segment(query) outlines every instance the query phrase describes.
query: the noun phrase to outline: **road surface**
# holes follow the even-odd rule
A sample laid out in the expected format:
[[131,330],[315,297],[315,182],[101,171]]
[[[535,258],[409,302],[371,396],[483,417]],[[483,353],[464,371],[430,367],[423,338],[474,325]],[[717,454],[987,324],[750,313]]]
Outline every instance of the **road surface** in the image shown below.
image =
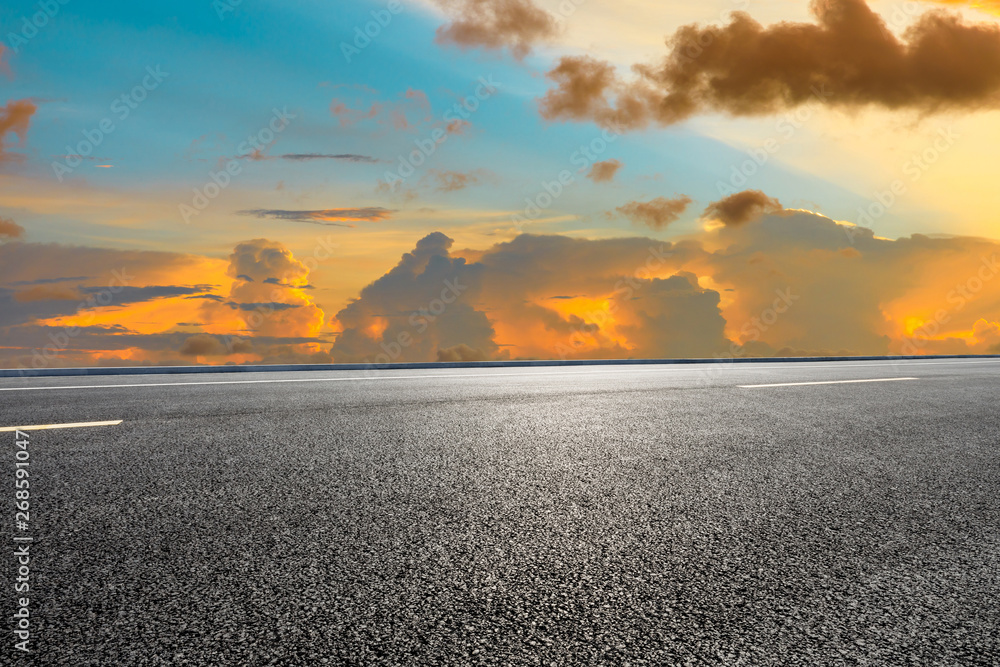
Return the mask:
[[[681,366],[648,366],[0,379],[0,427],[116,422],[121,424],[29,431],[31,527],[17,531],[10,501],[5,540],[30,534],[31,658],[3,648],[26,665],[471,664],[827,664],[997,665],[1000,651],[1000,359]],[[6,431],[5,489],[13,498],[17,433]],[[5,614],[9,623],[17,601],[8,583]],[[2,567],[9,582],[18,565],[10,554]]]

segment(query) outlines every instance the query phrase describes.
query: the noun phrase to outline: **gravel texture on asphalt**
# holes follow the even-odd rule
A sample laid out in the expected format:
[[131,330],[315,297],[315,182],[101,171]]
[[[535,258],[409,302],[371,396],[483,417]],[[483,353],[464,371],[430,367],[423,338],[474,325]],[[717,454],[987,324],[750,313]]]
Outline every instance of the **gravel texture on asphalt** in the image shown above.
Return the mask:
[[[122,426],[31,433],[32,603],[34,665],[321,665],[360,664],[596,665],[1000,665],[1000,363],[900,363],[884,366],[832,364],[715,369],[691,367],[460,372],[405,372],[400,380],[0,392],[0,426],[123,419]],[[151,382],[145,378],[0,379],[0,388]],[[742,389],[739,384],[917,376],[913,382]],[[5,465],[5,487],[13,493],[13,455]]]

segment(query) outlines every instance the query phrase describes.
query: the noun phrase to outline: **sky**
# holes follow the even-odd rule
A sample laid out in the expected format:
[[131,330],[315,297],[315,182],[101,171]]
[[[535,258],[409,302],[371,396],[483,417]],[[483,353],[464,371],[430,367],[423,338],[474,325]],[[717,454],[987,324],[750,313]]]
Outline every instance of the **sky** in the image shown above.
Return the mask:
[[395,0],[277,3],[248,0],[182,0],[162,4],[19,0],[0,7],[0,368],[95,366],[552,359],[1000,353],[1000,203],[995,154],[1000,135],[1000,1],[712,0]]

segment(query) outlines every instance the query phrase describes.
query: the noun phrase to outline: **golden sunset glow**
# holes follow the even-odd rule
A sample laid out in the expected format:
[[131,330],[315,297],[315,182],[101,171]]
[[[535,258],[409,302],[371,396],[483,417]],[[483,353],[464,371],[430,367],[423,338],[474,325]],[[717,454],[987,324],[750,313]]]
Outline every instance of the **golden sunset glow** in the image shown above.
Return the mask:
[[[224,23],[206,23],[214,14],[181,2],[160,33],[135,16],[112,29],[98,7],[69,4],[30,49],[0,49],[0,66],[9,94],[0,103],[0,364],[7,366],[454,361],[519,359],[1000,353],[999,227],[1000,189],[994,186],[1000,91],[1000,1],[923,1],[901,5],[865,0],[675,3],[650,0],[520,0],[514,3],[421,0],[368,49],[308,56],[286,44],[260,58],[282,64],[273,70],[244,66],[278,34],[301,34],[300,45],[336,42],[372,18],[365,2],[302,16],[294,11],[245,27],[211,73],[196,50]],[[143,44],[148,62],[172,63],[148,71],[75,73],[52,43],[77,44],[79,25],[102,59],[114,58],[113,43]],[[212,90],[213,104],[188,114],[192,86]]]

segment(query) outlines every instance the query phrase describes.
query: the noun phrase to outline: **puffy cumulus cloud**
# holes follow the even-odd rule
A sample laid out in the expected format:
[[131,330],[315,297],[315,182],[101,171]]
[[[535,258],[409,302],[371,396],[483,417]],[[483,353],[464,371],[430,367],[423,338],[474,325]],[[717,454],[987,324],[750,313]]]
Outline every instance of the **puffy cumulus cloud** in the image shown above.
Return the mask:
[[734,12],[729,23],[722,26],[685,25],[666,41],[670,52],[660,63],[633,66],[635,78],[624,81],[609,63],[587,57],[565,56],[547,76],[557,85],[539,102],[542,115],[551,120],[585,120],[622,131],[676,123],[698,113],[721,112],[737,116],[768,115],[815,100],[833,107],[853,109],[869,106],[930,112],[995,108],[1000,100],[1000,27],[992,23],[967,23],[959,16],[937,11],[927,12],[899,39],[863,0],[814,0],[811,6],[817,23],[784,22],[765,27],[743,12]]
[[[417,361],[519,358],[584,357],[627,357],[639,348],[637,343],[630,348],[610,318],[601,318],[608,308],[626,310],[637,323],[645,311],[650,318],[685,309],[681,299],[672,308],[649,304],[677,295],[654,282],[661,272],[670,278],[681,257],[691,258],[699,251],[691,244],[672,245],[646,239],[620,239],[592,241],[556,236],[523,235],[482,252],[451,253],[452,240],[437,232],[425,238],[390,272],[364,289],[359,298],[335,317],[342,330],[332,350],[337,361]],[[678,336],[660,338],[658,356],[684,353]],[[648,285],[649,300],[639,309],[639,300]],[[640,352],[654,352],[650,346]]]
[[12,133],[18,137],[19,141],[23,142],[30,126],[31,118],[37,110],[37,106],[29,100],[9,101],[4,107],[0,107],[0,163],[14,161],[21,159],[20,155],[12,154],[7,151],[7,135]]
[[25,229],[11,219],[0,217],[0,240],[7,240],[18,239],[24,236]]
[[202,307],[208,311],[218,311],[225,308],[233,309],[245,323],[246,332],[253,335],[312,338],[318,336],[324,324],[324,312],[313,300],[306,290],[309,286],[309,269],[292,254],[283,244],[265,239],[255,239],[238,244],[229,258],[228,275],[234,278],[228,302],[205,301]]
[[697,276],[684,272],[665,279],[655,278],[641,282],[634,295],[616,294],[618,300],[628,299],[615,310],[616,332],[627,339],[632,357],[655,357],[710,358],[725,350],[731,344],[725,335],[726,321],[720,311],[720,292],[700,287]]
[[492,359],[498,352],[493,329],[485,313],[476,306],[481,288],[481,266],[470,264],[463,258],[451,256],[452,240],[438,231],[420,240],[412,252],[405,254],[394,268],[361,291],[359,298],[340,311],[335,318],[340,331],[331,351],[337,361],[380,363],[435,360],[440,353],[450,355],[457,354],[462,344]]
[[781,203],[775,198],[770,197],[759,190],[748,190],[733,194],[709,205],[702,214],[704,218],[717,220],[728,226],[741,225],[758,219],[766,214],[779,212],[783,210]]
[[452,44],[462,48],[482,48],[494,50],[508,49],[516,58],[521,59],[528,55],[536,44],[553,39],[558,33],[558,23],[554,17],[535,5],[532,0],[437,0],[438,4],[452,17],[452,22],[438,29],[436,40],[439,44]]
[[671,198],[659,197],[647,202],[633,201],[615,209],[618,214],[627,218],[633,222],[645,225],[655,230],[661,230],[671,223],[676,221],[688,208],[693,201],[690,197],[681,195]]
[[975,322],[984,318],[995,322],[1000,302],[1000,244],[992,240],[956,237],[944,238],[919,235],[892,240],[876,238],[871,230],[848,227],[816,214],[786,211],[742,226],[721,227],[704,235],[704,244],[715,249],[696,271],[711,275],[713,285],[733,291],[723,309],[730,337],[750,345],[759,354],[902,354],[987,352],[988,346],[975,337]]
[[[785,210],[732,225],[717,225],[675,244],[644,238],[590,240],[560,236],[523,235],[482,250],[455,250],[441,233],[428,236],[391,271],[363,291],[336,319],[341,332],[332,352],[338,361],[418,361],[514,358],[604,358],[985,353],[1000,347],[1000,243],[985,239],[915,236],[889,240],[813,213]],[[446,279],[463,288],[453,304],[444,303]]]
[[586,176],[596,183],[612,182],[618,172],[624,165],[622,162],[616,159],[606,160],[608,161],[595,162]]
[[[326,316],[309,295],[309,270],[278,242],[259,239],[238,244],[228,261],[194,255],[156,252],[141,252],[17,242],[0,246],[0,367],[27,367],[125,364],[260,362],[270,359],[329,361],[328,343],[320,337]],[[52,267],[57,267],[65,277],[54,277]]]
[[487,353],[482,350],[472,348],[465,344],[461,344],[444,350],[439,349],[437,353],[437,362],[465,362],[484,361],[489,360]]

